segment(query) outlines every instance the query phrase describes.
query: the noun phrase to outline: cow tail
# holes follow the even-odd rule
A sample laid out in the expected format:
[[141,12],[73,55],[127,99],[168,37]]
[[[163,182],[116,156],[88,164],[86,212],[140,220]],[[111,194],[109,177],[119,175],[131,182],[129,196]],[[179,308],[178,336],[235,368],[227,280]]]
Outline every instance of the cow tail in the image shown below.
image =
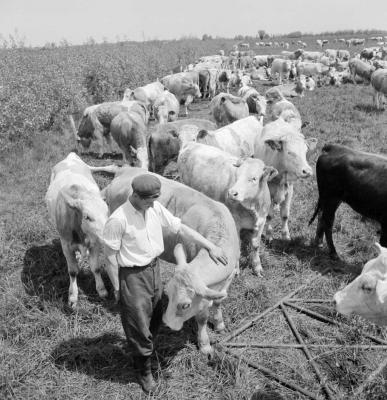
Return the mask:
[[312,224],[320,210],[321,210],[321,203],[320,198],[319,198],[313,215],[309,221],[308,225],[310,226]]

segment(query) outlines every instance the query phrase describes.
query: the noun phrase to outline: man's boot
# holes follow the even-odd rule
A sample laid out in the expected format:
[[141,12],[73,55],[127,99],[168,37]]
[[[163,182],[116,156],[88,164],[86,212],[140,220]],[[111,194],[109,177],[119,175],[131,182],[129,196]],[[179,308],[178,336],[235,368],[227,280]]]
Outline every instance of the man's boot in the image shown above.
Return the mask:
[[157,385],[152,375],[151,368],[151,356],[134,356],[134,366],[138,382],[141,386],[144,392],[148,394],[156,390]]

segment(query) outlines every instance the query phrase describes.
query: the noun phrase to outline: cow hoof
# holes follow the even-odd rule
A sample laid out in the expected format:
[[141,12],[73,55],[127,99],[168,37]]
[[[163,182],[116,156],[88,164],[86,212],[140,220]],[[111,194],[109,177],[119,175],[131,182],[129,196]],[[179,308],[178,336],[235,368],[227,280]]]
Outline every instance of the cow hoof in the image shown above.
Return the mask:
[[105,298],[108,296],[108,290],[107,292],[106,288],[102,288],[97,290],[99,297],[104,299]]
[[69,307],[73,310],[76,310],[77,306],[77,299],[75,299],[69,298],[68,303]]
[[254,268],[253,271],[256,276],[260,278],[263,278],[263,271],[262,267],[258,268]]
[[200,350],[202,354],[206,355],[210,357],[213,355],[214,351],[211,345],[209,344],[207,345],[201,346]]
[[290,234],[288,233],[282,233],[281,236],[282,240],[285,240],[290,241],[291,239]]
[[222,323],[217,324],[214,328],[215,331],[220,334],[224,334],[226,331],[225,325],[224,322],[220,322]]

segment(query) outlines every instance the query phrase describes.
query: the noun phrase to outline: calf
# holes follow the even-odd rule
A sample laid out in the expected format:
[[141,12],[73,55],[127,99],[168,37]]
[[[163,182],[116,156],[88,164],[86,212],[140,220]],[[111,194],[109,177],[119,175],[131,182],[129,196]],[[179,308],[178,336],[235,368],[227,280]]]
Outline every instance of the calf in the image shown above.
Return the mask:
[[319,217],[315,240],[315,245],[321,245],[324,233],[331,256],[337,257],[337,253],[333,243],[332,230],[336,211],[341,202],[345,202],[357,212],[366,217],[378,221],[381,225],[381,235],[380,242],[383,247],[387,246],[387,210],[386,206],[387,198],[387,157],[379,155],[354,150],[338,144],[328,144],[323,147],[322,152],[317,161],[316,170],[319,198],[315,211],[310,221],[310,225],[319,213]]

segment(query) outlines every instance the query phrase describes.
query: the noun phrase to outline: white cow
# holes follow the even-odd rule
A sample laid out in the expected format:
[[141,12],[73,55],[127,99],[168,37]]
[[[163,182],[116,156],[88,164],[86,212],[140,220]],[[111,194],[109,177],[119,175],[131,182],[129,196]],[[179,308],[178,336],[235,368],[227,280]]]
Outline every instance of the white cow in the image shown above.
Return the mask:
[[316,146],[317,139],[312,138],[306,140],[302,134],[294,127],[285,121],[281,117],[274,121],[266,124],[261,133],[256,137],[255,146],[254,157],[260,159],[268,166],[274,167],[279,173],[269,184],[272,202],[267,220],[266,237],[268,241],[272,240],[272,228],[271,223],[274,207],[279,205],[282,223],[281,232],[283,239],[290,240],[290,235],[288,223],[294,183],[300,178],[306,178],[313,175],[313,171],[307,161],[306,156],[309,147]]
[[255,273],[261,277],[262,267],[259,255],[259,249],[262,234],[271,203],[269,190],[267,182],[276,176],[277,172],[273,167],[265,167],[263,161],[251,158],[239,159],[217,148],[199,143],[189,143],[180,152],[177,164],[182,182],[214,199],[227,205],[233,216],[239,233],[244,228],[252,231],[250,239],[253,250],[251,254],[251,261]]
[[339,291],[334,295],[334,299],[336,306],[338,312],[345,315],[357,314],[368,320],[380,325],[387,325],[387,248],[382,247],[379,243],[375,243],[379,253],[377,257],[372,259],[365,264],[360,275],[343,289]]
[[[201,352],[209,355],[212,351],[207,331],[207,322],[211,305],[215,307],[214,323],[216,331],[223,331],[225,327],[222,315],[221,302],[227,295],[227,290],[235,273],[239,268],[239,239],[234,220],[229,210],[224,205],[209,198],[201,193],[178,182],[157,175],[162,185],[161,195],[158,200],[163,205],[174,215],[181,218],[182,222],[200,233],[222,249],[227,258],[227,265],[216,264],[209,255],[208,251],[195,245],[190,241],[180,235],[174,235],[168,231],[163,232],[165,250],[160,257],[166,261],[178,264],[174,275],[166,285],[165,290],[168,296],[168,306],[163,316],[164,323],[173,330],[180,330],[186,320],[195,317],[198,324],[198,342]],[[104,191],[111,213],[125,202],[132,191],[131,182],[134,177],[145,171],[138,168],[123,168],[111,183]],[[176,247],[180,243],[184,246],[185,254],[181,246]]]
[[[101,196],[99,188],[92,176],[91,171],[105,171],[113,173],[118,169],[114,166],[100,167],[91,167],[86,164],[74,153],[70,153],[66,158],[53,167],[49,186],[45,198],[50,219],[59,232],[63,253],[66,258],[70,280],[68,303],[73,308],[77,307],[78,296],[77,276],[79,272],[79,267],[76,252],[80,252],[83,257],[88,257],[91,270],[94,275],[98,294],[102,297],[107,297],[107,291],[101,277],[101,269],[98,263],[98,259],[103,241],[102,236],[103,229],[108,217],[108,208]],[[110,277],[114,283],[113,275],[108,270]],[[115,293],[117,297],[118,288]]]

